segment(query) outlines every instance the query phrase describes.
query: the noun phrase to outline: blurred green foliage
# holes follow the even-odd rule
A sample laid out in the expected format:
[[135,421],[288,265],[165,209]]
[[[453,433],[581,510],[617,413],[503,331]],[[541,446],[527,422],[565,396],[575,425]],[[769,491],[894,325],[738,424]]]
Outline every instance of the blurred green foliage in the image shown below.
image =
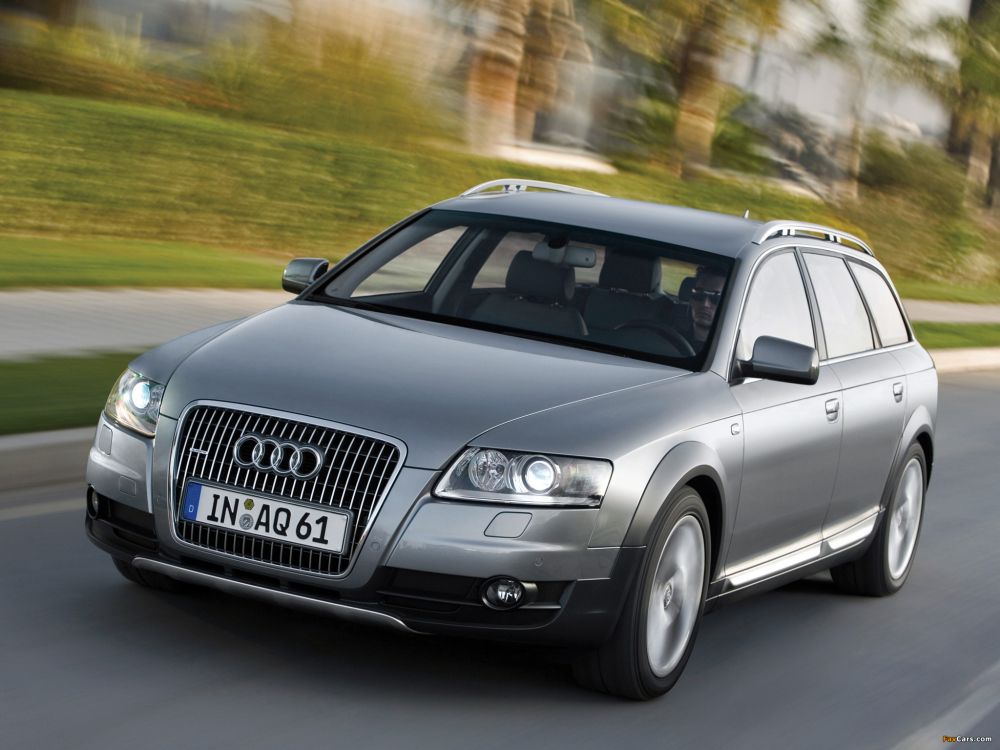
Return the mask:
[[761,134],[734,115],[738,109],[752,97],[733,87],[729,87],[723,96],[715,131],[712,152],[712,166],[757,175],[769,175],[773,171],[768,159],[762,155],[764,140]]
[[926,348],[933,349],[956,348],[994,347],[1000,347],[1000,324],[962,324],[940,323],[915,323],[913,327],[916,335],[921,344]]
[[749,205],[757,216],[793,215],[831,221],[835,215],[823,205],[771,189],[711,179],[683,182],[648,164],[632,163],[619,175],[582,174],[507,163],[428,146],[418,149],[374,145],[367,139],[286,130],[217,116],[94,100],[0,91],[0,130],[9,135],[0,142],[0,198],[7,209],[0,215],[0,234],[152,239],[290,254],[320,253],[338,259],[381,229],[430,202],[452,196],[472,185],[502,173],[582,183],[616,195],[679,203],[740,214]]
[[940,214],[955,216],[962,213],[965,189],[965,177],[962,167],[954,161],[940,148],[922,142],[896,143],[878,131],[871,131],[867,137],[864,146],[860,181],[873,189],[886,192],[904,192],[931,207]]
[[0,362],[0,434],[9,434],[67,428],[94,424],[116,378],[137,354],[133,353],[114,353],[88,357],[50,358],[25,362]]
[[0,287],[88,286],[255,288],[279,289],[282,269],[287,258],[274,254],[240,252],[233,249],[176,242],[99,238],[75,239],[0,235]]
[[[395,68],[362,44],[332,32],[297,30],[273,18],[250,32],[200,48],[165,47],[143,41],[126,26],[117,31],[53,28],[23,20],[2,19],[4,35],[0,42],[0,257],[5,270],[0,285],[71,284],[277,286],[280,263],[294,255],[322,255],[336,261],[375,233],[414,210],[501,174],[583,184],[610,194],[738,214],[749,208],[753,219],[793,218],[832,224],[868,237],[904,292],[933,297],[959,294],[978,301],[1000,300],[1000,229],[970,214],[963,204],[962,172],[936,148],[919,144],[897,148],[884,139],[870,138],[864,156],[862,196],[856,204],[832,205],[794,195],[750,176],[741,180],[704,176],[682,181],[651,156],[668,152],[678,109],[665,90],[638,101],[632,137],[643,149],[618,159],[619,174],[574,173],[472,156],[460,142],[453,107],[418,75]],[[729,92],[715,136],[714,165],[753,174],[767,173],[766,161],[756,153],[761,136],[732,116],[743,95]]]
[[208,69],[213,83],[235,112],[247,119],[292,128],[349,135],[363,135],[376,143],[405,142],[424,137],[457,138],[460,128],[456,117],[444,107],[434,105],[429,91],[358,40],[329,31],[314,30],[304,34],[295,32],[284,24],[270,22],[263,37],[244,42],[222,41],[208,51]]

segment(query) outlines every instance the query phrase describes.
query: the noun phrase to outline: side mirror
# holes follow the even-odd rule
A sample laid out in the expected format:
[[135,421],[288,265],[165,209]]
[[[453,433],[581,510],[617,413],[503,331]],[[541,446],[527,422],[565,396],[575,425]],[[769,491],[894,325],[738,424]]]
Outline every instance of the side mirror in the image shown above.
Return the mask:
[[813,347],[770,336],[760,336],[754,344],[751,360],[738,362],[738,374],[742,377],[753,377],[806,385],[815,384],[819,376],[819,362],[817,350]]
[[328,269],[329,264],[327,260],[316,258],[296,258],[289,262],[282,275],[282,288],[286,291],[294,293],[300,293],[308,287]]

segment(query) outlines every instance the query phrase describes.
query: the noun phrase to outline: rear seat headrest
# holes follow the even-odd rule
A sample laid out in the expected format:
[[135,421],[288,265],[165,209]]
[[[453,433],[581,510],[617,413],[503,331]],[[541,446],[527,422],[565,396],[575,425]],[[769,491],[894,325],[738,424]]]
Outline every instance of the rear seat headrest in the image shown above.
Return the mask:
[[572,267],[557,265],[533,258],[531,250],[521,250],[514,258],[508,270],[506,281],[506,289],[516,295],[548,301],[564,303],[572,299],[575,285],[575,273]]
[[660,290],[662,270],[659,257],[649,256],[630,255],[609,250],[606,252],[598,283],[599,287],[607,289],[619,289],[638,294],[649,294]]

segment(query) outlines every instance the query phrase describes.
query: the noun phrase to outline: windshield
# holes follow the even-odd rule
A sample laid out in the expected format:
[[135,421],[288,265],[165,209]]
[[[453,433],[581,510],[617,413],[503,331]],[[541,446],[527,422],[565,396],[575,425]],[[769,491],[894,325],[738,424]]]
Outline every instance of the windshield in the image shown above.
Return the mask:
[[432,209],[339,270],[314,299],[537,338],[695,369],[700,368],[713,334],[732,263],[728,258],[638,238],[545,222]]

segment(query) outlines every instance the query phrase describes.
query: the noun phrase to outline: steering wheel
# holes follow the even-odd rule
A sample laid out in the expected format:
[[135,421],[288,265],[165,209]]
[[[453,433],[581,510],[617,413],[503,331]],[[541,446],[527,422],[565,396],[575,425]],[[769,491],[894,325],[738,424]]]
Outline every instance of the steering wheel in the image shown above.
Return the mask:
[[668,341],[678,352],[682,357],[694,357],[696,353],[691,345],[684,336],[665,324],[656,321],[645,319],[636,319],[622,323],[613,329],[617,331],[628,328],[645,328],[653,331]]

